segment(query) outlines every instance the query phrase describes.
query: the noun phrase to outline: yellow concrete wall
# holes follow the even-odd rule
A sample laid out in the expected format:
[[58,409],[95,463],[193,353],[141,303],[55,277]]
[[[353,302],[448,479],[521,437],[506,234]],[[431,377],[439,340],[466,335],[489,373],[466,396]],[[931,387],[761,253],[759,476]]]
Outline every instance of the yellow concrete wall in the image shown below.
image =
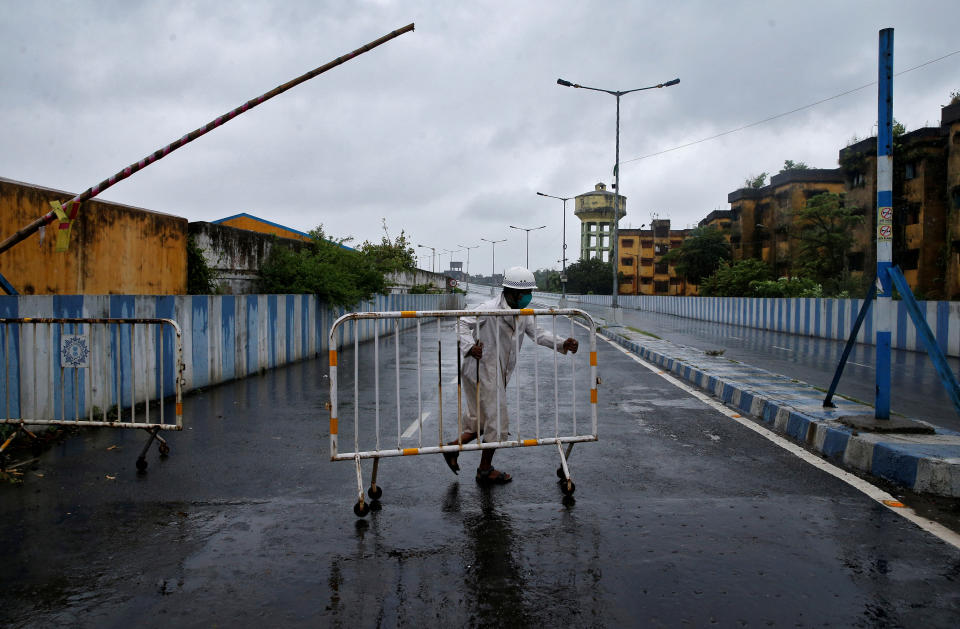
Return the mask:
[[217,224],[224,225],[236,228],[268,234],[272,234],[281,237],[305,241],[310,241],[310,238],[292,230],[273,225],[249,216],[238,216],[230,219],[218,222]]
[[[39,234],[35,234],[0,255],[0,271],[20,294],[185,294],[187,282],[186,251],[187,219],[93,199],[83,204],[73,225],[68,252],[54,252],[56,223],[47,226],[44,240],[41,245]],[[50,210],[49,201],[68,201],[74,194],[8,180],[0,179],[0,238],[4,239]]]

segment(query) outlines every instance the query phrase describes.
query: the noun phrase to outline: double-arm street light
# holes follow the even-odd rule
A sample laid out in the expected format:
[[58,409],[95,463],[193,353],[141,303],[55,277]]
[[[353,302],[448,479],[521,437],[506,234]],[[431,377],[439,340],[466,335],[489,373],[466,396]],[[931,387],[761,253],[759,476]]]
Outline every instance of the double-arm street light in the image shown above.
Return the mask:
[[435,272],[435,264],[436,248],[434,247],[427,246],[420,244],[416,245],[421,248],[430,249],[432,253],[431,258],[431,272]]
[[621,91],[616,91],[590,87],[572,83],[559,77],[556,82],[562,86],[578,88],[607,93],[616,97],[616,162],[614,170],[615,184],[614,183],[615,197],[613,223],[611,238],[610,259],[613,269],[613,291],[611,304],[615,323],[622,323],[622,314],[619,309],[618,296],[619,287],[618,282],[618,234],[619,210],[620,206],[619,199],[619,143],[620,97],[629,93],[651,89],[673,86],[680,82],[679,78],[655,85]]
[[493,295],[495,294],[495,245],[498,243],[504,242],[508,239],[492,240],[484,238],[481,238],[481,240],[491,243],[492,249],[492,261],[491,284],[491,289],[490,294]]
[[537,195],[561,200],[563,203],[563,234],[562,238],[563,242],[562,267],[561,279],[562,293],[560,307],[565,309],[566,305],[566,294],[565,290],[567,278],[566,275],[566,251],[567,247],[566,240],[565,218],[566,214],[565,207],[567,201],[573,198],[573,197],[564,198],[537,192]]
[[526,232],[526,262],[525,266],[529,271],[529,235],[530,231],[541,229],[546,227],[546,225],[542,225],[538,227],[531,228],[527,228],[510,225],[509,227],[515,229],[522,230]]
[[470,274],[469,270],[470,264],[470,250],[474,248],[478,248],[479,245],[470,246],[466,246],[461,244],[456,245],[467,251],[467,268],[466,266],[467,289],[469,289],[469,282]]

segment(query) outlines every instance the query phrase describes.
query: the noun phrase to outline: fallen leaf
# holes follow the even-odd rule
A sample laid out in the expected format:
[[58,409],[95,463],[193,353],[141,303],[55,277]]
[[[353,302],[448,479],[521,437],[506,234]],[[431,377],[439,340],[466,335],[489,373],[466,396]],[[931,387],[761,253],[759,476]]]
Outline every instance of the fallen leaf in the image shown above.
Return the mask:
[[108,447],[107,450],[110,451],[118,448],[118,446],[116,445],[112,445]]
[[111,480],[115,480],[116,478],[116,476],[106,475],[106,479]]
[[37,473],[39,472],[35,473],[35,477],[36,476],[40,478],[43,478],[44,476],[44,474],[42,473]]

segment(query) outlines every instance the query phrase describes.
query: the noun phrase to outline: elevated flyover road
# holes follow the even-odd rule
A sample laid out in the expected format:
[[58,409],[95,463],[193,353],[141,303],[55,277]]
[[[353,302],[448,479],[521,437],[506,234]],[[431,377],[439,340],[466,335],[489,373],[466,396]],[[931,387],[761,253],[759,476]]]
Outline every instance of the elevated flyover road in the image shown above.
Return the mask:
[[472,479],[479,453],[462,453],[460,476],[453,476],[439,456],[399,457],[382,462],[379,508],[360,520],[351,512],[353,467],[328,460],[326,360],[309,361],[196,393],[183,401],[191,421],[178,440],[176,457],[151,459],[147,475],[137,475],[123,454],[141,441],[125,433],[87,433],[73,437],[21,467],[23,484],[0,483],[0,541],[6,551],[0,570],[0,601],[5,627],[200,626],[645,626],[712,625],[955,627],[960,616],[960,541],[951,529],[884,502],[896,497],[791,449],[743,423],[715,401],[671,381],[618,346],[603,341],[598,346],[600,440],[574,451],[571,462],[578,490],[565,501],[554,474],[556,453],[545,447],[498,451],[494,464],[515,476],[509,485],[482,488]]

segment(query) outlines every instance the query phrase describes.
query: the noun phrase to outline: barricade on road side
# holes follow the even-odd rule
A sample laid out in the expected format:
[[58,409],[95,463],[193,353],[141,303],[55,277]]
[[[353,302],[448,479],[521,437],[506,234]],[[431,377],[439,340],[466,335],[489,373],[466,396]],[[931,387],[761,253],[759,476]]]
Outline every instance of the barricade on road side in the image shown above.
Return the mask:
[[[0,363],[4,367],[0,379],[0,424],[16,425],[16,429],[0,447],[0,469],[6,466],[4,452],[18,435],[26,435],[37,441],[27,426],[60,426],[130,428],[146,430],[150,436],[136,462],[138,471],[147,468],[146,454],[155,439],[162,457],[170,452],[169,444],[158,434],[162,430],[182,430],[183,349],[180,328],[174,320],[142,318],[0,318]],[[175,406],[167,410],[168,398]]]
[[[383,495],[377,480],[380,458],[491,449],[555,445],[561,462],[557,470],[562,493],[569,497],[575,490],[568,463],[574,443],[598,441],[596,325],[590,315],[580,309],[523,309],[515,310],[474,310],[355,312],[340,317],[331,325],[329,363],[330,393],[330,460],[355,462],[358,499],[353,511],[361,518],[371,510],[364,494],[361,459],[374,459],[368,497],[375,502]],[[588,336],[577,354],[541,351],[532,342],[521,347],[520,334],[511,335],[517,357],[516,369],[503,390],[508,399],[501,401],[501,387],[496,387],[497,434],[502,440],[467,443],[461,442],[463,411],[467,408],[461,375],[473,360],[462,345],[458,331],[472,330],[473,337],[484,319],[513,318],[515,331],[521,317],[530,317],[557,338]],[[340,351],[338,330],[345,325],[357,326],[375,319],[372,343],[361,345],[353,334],[352,352]],[[353,451],[342,452],[339,434],[349,434],[352,423]],[[484,347],[484,355],[501,356],[501,334],[496,334],[496,347]],[[480,359],[477,359],[476,398],[480,398]],[[503,378],[503,364],[496,360],[496,378]],[[502,407],[507,409],[509,417],[502,417]],[[562,340],[549,346],[556,350]]]

